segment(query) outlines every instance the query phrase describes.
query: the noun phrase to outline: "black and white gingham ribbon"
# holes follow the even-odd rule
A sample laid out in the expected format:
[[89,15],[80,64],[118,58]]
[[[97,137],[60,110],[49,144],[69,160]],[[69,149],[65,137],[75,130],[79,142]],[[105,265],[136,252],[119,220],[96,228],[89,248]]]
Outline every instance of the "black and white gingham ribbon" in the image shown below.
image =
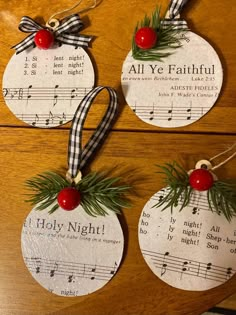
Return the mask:
[[[117,110],[117,96],[116,91],[109,87],[98,86],[91,90],[83,99],[79,105],[76,111],[73,119],[71,128],[70,133],[68,151],[68,171],[71,177],[75,178],[77,174],[86,164],[89,159],[104,140],[106,134],[112,123]],[[101,121],[93,134],[83,149],[82,147],[82,132],[84,124],[86,118],[93,101],[98,94],[105,89],[108,91],[110,99],[108,107]]]
[[[81,29],[83,27],[83,23],[78,15],[74,14],[62,20],[60,25],[56,28],[53,31],[55,41],[64,44],[72,45],[76,47],[87,47],[92,38],[91,36],[87,36],[79,34],[78,33]],[[41,25],[29,17],[27,16],[23,16],[20,23],[18,27],[20,31],[27,33],[32,33],[19,43],[12,47],[12,48],[16,49],[16,55],[27,49],[34,44],[34,39],[36,32],[42,29],[47,29],[47,27]]]
[[184,20],[179,18],[181,12],[184,6],[189,0],[171,0],[170,2],[169,9],[167,13],[167,17],[163,20],[162,24],[165,26],[174,25],[176,29],[188,29],[187,22]]

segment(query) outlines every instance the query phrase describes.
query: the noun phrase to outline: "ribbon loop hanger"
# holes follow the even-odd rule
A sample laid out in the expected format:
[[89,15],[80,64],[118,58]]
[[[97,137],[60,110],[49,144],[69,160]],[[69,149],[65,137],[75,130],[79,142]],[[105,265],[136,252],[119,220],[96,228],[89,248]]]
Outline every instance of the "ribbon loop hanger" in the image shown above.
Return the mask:
[[[71,128],[70,132],[68,150],[68,165],[69,167],[68,172],[71,177],[75,178],[79,172],[86,164],[89,159],[97,149],[103,141],[105,137],[107,132],[110,128],[116,113],[118,104],[116,91],[109,87],[98,86],[91,90],[84,98],[79,105],[76,111],[73,119]],[[109,102],[108,107],[101,121],[91,137],[90,138],[84,148],[82,148],[82,132],[84,124],[90,108],[96,96],[104,89],[108,91],[110,99]]]
[[169,18],[172,19],[179,18],[180,14],[180,13],[182,10],[184,6],[189,0],[171,0],[169,7]]
[[180,14],[182,10],[185,5],[189,0],[171,0],[169,6],[167,13],[164,20],[163,21],[163,25],[168,27],[170,25],[174,25],[176,29],[188,29],[187,23],[185,20],[181,19],[180,18]]

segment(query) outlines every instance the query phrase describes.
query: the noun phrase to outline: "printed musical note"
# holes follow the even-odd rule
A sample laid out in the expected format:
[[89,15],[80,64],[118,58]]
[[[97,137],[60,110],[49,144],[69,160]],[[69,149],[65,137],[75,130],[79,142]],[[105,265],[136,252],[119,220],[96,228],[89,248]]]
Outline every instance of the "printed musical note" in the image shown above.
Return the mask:
[[230,278],[236,271],[230,267],[226,268],[222,266],[213,265],[212,263],[208,263],[186,259],[185,257],[181,257],[173,256],[167,251],[165,254],[147,250],[142,249],[142,253],[144,256],[149,258],[157,269],[160,269],[160,276],[163,276],[165,273],[170,272],[179,273],[182,280],[181,275],[185,274],[185,275],[194,277],[198,277],[204,279],[223,283],[225,280]]
[[74,94],[76,90],[77,89],[72,89],[71,92],[71,99],[75,98],[75,94]]
[[45,125],[47,125],[47,127],[50,123],[51,122],[53,124],[54,117],[51,111],[49,112],[49,116],[45,121]]
[[187,261],[184,261],[182,266],[182,270],[180,278],[181,277],[182,280],[183,273],[187,271],[187,267],[188,263]]
[[[207,195],[203,194],[200,192],[194,191],[192,194],[188,207],[192,208],[192,214],[199,215],[201,210],[208,211],[213,211],[209,208],[208,204]],[[160,191],[152,197],[152,200],[159,202],[160,197],[162,199],[169,193],[169,189],[168,188],[164,188],[166,189]],[[183,196],[181,196],[178,203],[179,203],[180,205],[183,200]]]
[[149,120],[153,120],[154,118],[155,111],[154,107],[154,103],[152,109],[150,112],[150,116]]
[[33,126],[37,125],[38,120],[39,122],[39,118],[38,114],[36,114],[33,122],[32,123]]
[[205,279],[207,276],[207,274],[210,269],[211,271],[212,265],[212,263],[208,263],[206,266],[205,275]]
[[72,274],[68,276],[68,282],[71,283],[75,281],[75,277],[73,273]]
[[161,202],[165,196],[166,195],[166,191],[167,190],[163,189],[159,191],[157,199],[158,199],[158,202]]
[[35,270],[36,268],[36,273],[40,273],[41,261],[40,259],[36,259],[36,266]]
[[[29,99],[31,99],[32,95],[30,93],[31,88],[32,90],[32,85],[29,85],[27,91],[27,106],[28,104]],[[22,98],[23,100],[23,97]]]
[[229,279],[232,275],[232,269],[230,266],[228,269],[227,267],[226,278],[227,279]]
[[85,278],[94,281],[108,281],[113,276],[117,269],[117,263],[115,262],[114,266],[105,266],[95,265],[80,263],[61,261],[56,261],[48,259],[31,257],[24,257],[27,266],[32,273],[36,273],[45,274],[49,276],[49,278],[58,277],[64,277],[66,282],[71,283],[76,282],[77,278]]
[[91,280],[94,280],[95,278],[96,268],[96,264],[95,267],[91,269],[92,275],[91,276]]
[[29,98],[33,101],[49,101],[48,104],[51,104],[53,108],[60,97],[60,100],[67,101],[71,102],[71,99],[76,100],[82,100],[85,95],[93,88],[91,87],[76,88],[68,87],[62,87],[58,85],[54,85],[53,87],[34,87],[30,84],[27,88],[21,87],[16,88],[6,87],[3,88],[3,94],[6,100],[10,100],[13,101],[18,100],[19,90],[20,92],[20,99],[26,103]]
[[161,202],[163,200],[164,196],[162,195],[160,195],[159,198],[159,200],[157,201]]
[[135,114],[136,112],[136,103],[135,101],[134,107],[132,109]]
[[54,113],[52,112],[54,111],[49,111],[49,113],[47,114],[29,114],[23,113],[25,114],[19,113],[15,113],[16,117],[17,117],[32,125],[36,125],[42,127],[46,127],[50,126],[51,127],[63,124],[64,123],[68,120],[68,121],[73,119],[73,114],[66,114],[63,112],[62,114]]
[[[20,112],[13,112],[21,120],[24,113],[24,121],[31,125],[41,127],[52,127],[60,125],[72,119],[75,111],[68,107],[74,105],[77,107],[79,103],[84,97],[93,87],[83,87],[79,88],[75,87],[63,87],[57,84],[52,87],[36,87],[31,84],[26,87],[4,87],[2,91],[7,104],[10,106],[16,102],[20,102],[18,107]],[[55,110],[59,102],[62,102],[64,109],[59,112],[59,110]],[[74,104],[71,103],[75,100]]]
[[54,266],[52,270],[50,270],[50,277],[54,277],[55,273],[58,269],[58,264],[55,262]]
[[140,118],[148,121],[152,120],[161,121],[166,121],[171,124],[177,121],[183,121],[183,124],[186,120],[193,121],[198,119],[204,115],[209,109],[207,104],[202,106],[200,109],[198,105],[189,102],[186,104],[182,103],[182,104],[171,102],[170,104],[156,103],[141,105],[139,104],[139,100],[135,100],[132,108],[134,112],[136,112]]
[[193,207],[192,214],[199,214],[199,213],[200,209],[199,211],[198,207]]
[[66,120],[66,116],[64,112],[63,111],[62,117],[59,117],[59,124],[62,125]]
[[188,114],[186,119],[189,120],[191,120],[191,116],[192,112],[191,114],[192,108],[192,103],[191,101],[190,106],[187,110],[187,112]]
[[110,271],[110,274],[114,275],[116,272],[117,267],[117,263],[115,261],[114,265],[114,269]]
[[167,263],[165,261],[167,256],[169,256],[169,252],[166,252],[164,255],[162,266],[161,271],[161,276],[163,276],[166,272],[167,268],[166,270],[167,266]]
[[76,96],[75,92],[76,90],[77,89],[73,89],[71,90],[70,103],[70,105],[71,107],[72,103],[73,100]]
[[59,85],[55,85],[54,90],[54,95],[53,100],[54,98],[53,103],[53,108],[57,103],[58,97],[57,90],[59,87]]
[[173,112],[173,103],[172,101],[171,107],[172,108],[168,110],[168,115],[169,113],[168,118],[167,120],[170,121],[172,120]]

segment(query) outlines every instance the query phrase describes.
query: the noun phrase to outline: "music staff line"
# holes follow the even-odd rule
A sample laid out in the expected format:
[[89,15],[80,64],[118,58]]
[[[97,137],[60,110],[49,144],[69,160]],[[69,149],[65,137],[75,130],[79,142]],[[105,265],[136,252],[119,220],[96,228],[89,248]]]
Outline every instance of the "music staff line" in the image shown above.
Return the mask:
[[152,251],[146,250],[142,250],[143,255],[151,257],[152,262],[157,269],[161,269],[161,276],[164,276],[168,271],[175,272],[180,274],[180,279],[182,279],[183,275],[188,275],[215,281],[222,283],[231,278],[231,277],[236,271],[230,267],[226,268],[221,266],[214,265],[211,263],[206,263],[174,256],[172,256],[169,252],[163,253],[165,254]]
[[108,281],[116,273],[117,267],[116,261],[113,267],[107,266],[96,265],[90,264],[76,263],[61,261],[55,261],[53,260],[34,257],[28,258],[30,257],[24,257],[27,266],[32,273],[41,274],[46,274],[50,277],[58,276],[62,276],[67,277],[67,282],[74,282],[76,278],[84,278],[92,280],[99,280]]
[[144,106],[136,105],[136,104],[132,107],[131,107],[133,111],[143,119],[152,121],[153,120],[165,120],[169,121],[176,120],[191,120],[189,121],[195,120],[199,118],[205,114],[209,109],[208,106],[205,109],[204,106],[198,107],[194,107],[193,108],[192,103],[191,101],[189,105],[176,105],[174,106],[172,102],[170,106],[158,105],[154,104],[154,102],[152,106]]
[[31,100],[38,101],[49,100],[53,101],[53,106],[55,106],[58,100],[69,100],[70,102],[74,100],[81,100],[93,87],[60,87],[58,84],[53,87],[34,87],[30,85],[26,88],[3,88],[3,95],[6,100],[17,101],[26,101],[27,104]]
[[[197,198],[196,193],[190,200],[188,207],[190,207],[196,210],[212,211],[208,205],[208,202],[207,195],[200,194]],[[161,201],[167,194],[168,193],[168,189],[163,189],[153,196],[151,199],[157,202]],[[178,202],[178,205],[181,205],[182,199],[183,198],[182,195]]]
[[54,126],[61,125],[73,119],[73,115],[71,114],[65,114],[64,112],[60,114],[54,113],[51,112],[51,111],[47,114],[25,114],[15,113],[16,117],[34,126],[50,126],[50,125]]

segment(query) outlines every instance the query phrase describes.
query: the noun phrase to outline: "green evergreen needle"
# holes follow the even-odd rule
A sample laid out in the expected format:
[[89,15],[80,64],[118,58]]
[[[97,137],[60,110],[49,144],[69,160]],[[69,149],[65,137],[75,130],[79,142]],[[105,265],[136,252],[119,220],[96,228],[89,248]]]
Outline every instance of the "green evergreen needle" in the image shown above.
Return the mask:
[[[130,203],[124,194],[132,187],[125,185],[119,185],[117,184],[120,178],[116,177],[115,178],[107,177],[105,173],[101,173],[91,172],[82,178],[74,187],[79,190],[81,194],[81,201],[80,203],[86,213],[92,216],[107,215],[109,210],[115,213],[120,213],[121,209],[130,207]],[[29,197],[26,201],[35,206],[36,210],[40,210],[48,209],[50,214],[57,210],[59,206],[57,202],[57,194],[63,189],[71,186],[71,183],[61,175],[54,172],[47,172],[38,175],[32,179],[26,181],[26,187],[34,192],[26,195]]]

